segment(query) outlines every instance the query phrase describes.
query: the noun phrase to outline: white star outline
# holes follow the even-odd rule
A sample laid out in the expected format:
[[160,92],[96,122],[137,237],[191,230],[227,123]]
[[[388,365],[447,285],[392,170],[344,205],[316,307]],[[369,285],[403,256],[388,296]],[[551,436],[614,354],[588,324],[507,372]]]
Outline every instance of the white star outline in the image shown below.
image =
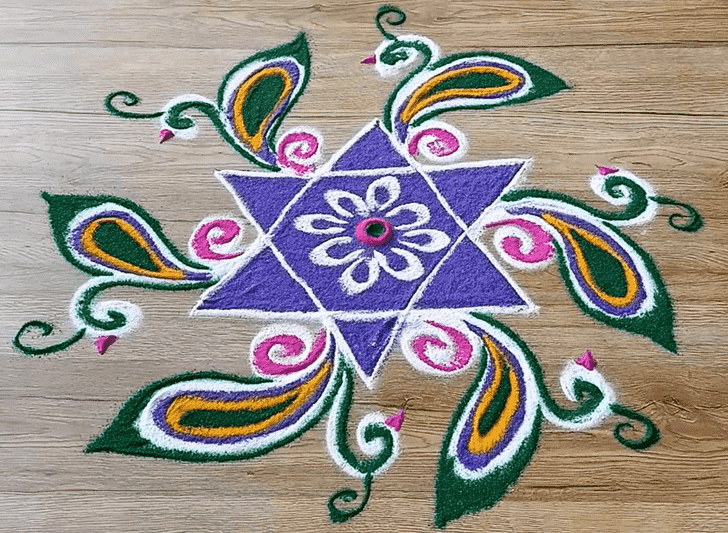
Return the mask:
[[[418,162],[383,128],[379,119],[374,119],[355,135],[309,178],[298,178],[308,182],[286,205],[267,231],[262,228],[226,178],[229,173],[257,178],[299,177],[277,173],[223,170],[215,172],[216,177],[232,195],[238,207],[258,233],[258,237],[253,241],[241,256],[231,261],[229,271],[216,284],[204,291],[190,312],[191,316],[236,317],[262,320],[318,322],[332,334],[338,349],[351,361],[359,376],[369,389],[374,388],[378,377],[406,320],[425,321],[447,321],[458,315],[476,312],[491,314],[518,314],[533,315],[538,313],[539,308],[492,255],[480,238],[484,225],[497,205],[497,199],[483,210],[474,222],[468,226],[453,210],[437,188],[429,173],[433,171],[463,168],[498,166],[518,164],[522,166],[499,194],[499,198],[518,185],[531,168],[533,160],[516,158],[478,161],[444,165],[425,165]],[[391,176],[411,174],[413,169],[420,174],[446,211],[463,231],[451,244],[447,252],[427,275],[415,292],[404,309],[383,311],[328,311],[310,287],[293,269],[273,242],[273,237],[291,209],[319,179],[340,176],[380,177],[384,172]],[[442,266],[451,256],[464,238],[469,238],[512,287],[525,304],[520,306],[486,306],[412,310]],[[313,312],[290,311],[285,312],[248,309],[198,309],[208,295],[233,277],[265,248],[269,248],[286,272],[303,288],[318,310]],[[370,377],[364,372],[338,328],[334,319],[362,322],[397,317],[386,345],[380,351],[381,355]],[[377,127],[386,133],[393,147],[409,166],[380,168],[361,170],[331,170],[337,161],[361,138]]]

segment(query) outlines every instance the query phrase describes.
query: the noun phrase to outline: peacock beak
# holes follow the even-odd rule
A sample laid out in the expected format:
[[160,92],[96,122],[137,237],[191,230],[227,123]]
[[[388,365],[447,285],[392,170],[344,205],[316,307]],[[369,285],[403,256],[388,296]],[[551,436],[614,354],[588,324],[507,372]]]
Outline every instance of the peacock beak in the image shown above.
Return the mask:
[[393,429],[398,432],[400,431],[405,418],[405,410],[403,409],[396,414],[387,418],[384,422],[385,424]]
[[368,64],[366,65],[376,64],[376,56],[372,55],[371,56],[365,57],[362,61],[361,59],[361,64]]
[[159,143],[161,144],[175,137],[175,135],[171,130],[167,129],[162,129],[159,134]]

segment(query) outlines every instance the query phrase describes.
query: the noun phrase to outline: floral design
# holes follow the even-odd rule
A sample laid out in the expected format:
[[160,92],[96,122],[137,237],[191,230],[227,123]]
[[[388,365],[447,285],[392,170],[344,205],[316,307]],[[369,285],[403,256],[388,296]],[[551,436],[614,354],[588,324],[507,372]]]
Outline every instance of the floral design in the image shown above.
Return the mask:
[[[77,290],[70,307],[76,334],[49,347],[32,347],[25,340],[31,331],[50,337],[54,326],[42,321],[27,322],[16,334],[13,345],[25,355],[41,355],[65,350],[90,334],[101,355],[142,320],[139,308],[125,301],[96,301],[106,288],[128,286],[162,290],[205,290],[192,313],[201,315],[246,317],[273,321],[254,338],[249,354],[254,376],[236,376],[214,372],[187,373],[152,383],[130,398],[107,429],[89,445],[86,452],[110,452],[187,461],[232,461],[258,457],[292,441],[325,418],[328,452],[341,470],[362,481],[363,493],[346,488],[334,493],[327,504],[332,522],[346,522],[366,508],[374,480],[396,460],[405,413],[369,413],[356,424],[357,454],[350,443],[350,414],[357,374],[371,388],[397,338],[407,360],[417,370],[446,377],[478,367],[444,438],[437,472],[434,521],[435,527],[494,506],[526,468],[536,450],[544,421],[575,432],[595,428],[612,414],[628,419],[615,425],[614,438],[633,450],[646,450],[660,439],[659,431],[649,418],[617,403],[617,396],[589,350],[561,372],[561,389],[574,408],[563,407],[551,396],[539,361],[517,334],[495,320],[492,315],[538,310],[486,248],[484,232],[490,231],[499,256],[515,268],[536,270],[558,259],[560,275],[577,306],[599,323],[645,336],[674,353],[673,312],[667,289],[649,254],[619,228],[651,221],[660,205],[680,207],[688,215],[672,214],[668,222],[679,231],[695,232],[703,225],[700,215],[691,206],[656,194],[649,184],[624,170],[601,166],[590,184],[598,196],[620,209],[602,211],[555,192],[515,188],[528,163],[521,159],[451,163],[465,153],[465,135],[433,117],[454,109],[482,109],[531,101],[568,88],[560,78],[518,57],[478,51],[442,57],[433,41],[417,35],[393,36],[382,24],[401,25],[406,17],[399,9],[385,5],[375,19],[385,42],[365,61],[385,76],[417,63],[393,91],[382,113],[318,170],[321,140],[313,130],[292,130],[276,143],[276,131],[309,82],[309,55],[306,36],[243,60],[224,77],[216,102],[192,94],[174,99],[159,113],[136,113],[114,107],[120,96],[128,108],[140,104],[138,96],[123,90],[107,96],[106,109],[118,117],[138,119],[161,118],[161,141],[192,136],[197,123],[184,113],[193,109],[208,117],[229,146],[267,172],[227,171],[217,173],[258,235],[245,250],[239,245],[243,224],[226,216],[204,218],[188,242],[193,261],[181,254],[164,234],[160,224],[137,204],[119,197],[44,194],[56,245],[69,262],[93,277]],[[622,435],[635,421],[645,429],[641,439]],[[447,165],[423,165],[416,159],[419,154]]]
[[[324,192],[324,198],[334,214],[325,213],[301,215],[294,220],[295,229],[314,235],[344,235],[329,238],[311,250],[309,257],[314,264],[327,267],[337,267],[350,264],[339,277],[339,282],[343,290],[350,295],[362,293],[376,283],[382,271],[401,281],[412,281],[421,278],[425,272],[422,262],[414,252],[431,253],[442,251],[450,242],[450,237],[441,230],[423,227],[431,220],[430,209],[423,203],[396,204],[402,190],[399,182],[395,176],[385,176],[370,183],[364,198],[344,190],[334,189]],[[365,272],[362,282],[354,278],[359,269]],[[401,270],[393,267],[397,262],[405,263]],[[345,202],[352,204],[350,209],[345,208]],[[332,250],[339,250],[335,255],[331,255]]]
[[[309,179],[287,176],[271,177],[249,172],[223,171],[217,176],[235,196],[241,209],[260,234],[222,281],[205,292],[192,313],[201,315],[320,320],[332,333],[340,350],[349,357],[364,382],[372,386],[404,323],[411,318],[443,321],[453,310],[510,313],[534,311],[535,306],[491,256],[479,238],[481,222],[495,206],[499,197],[517,180],[527,162],[515,159],[429,167],[413,162],[377,120],[372,122]],[[485,192],[474,199],[463,183],[481,187]],[[377,152],[376,161],[367,156]]]

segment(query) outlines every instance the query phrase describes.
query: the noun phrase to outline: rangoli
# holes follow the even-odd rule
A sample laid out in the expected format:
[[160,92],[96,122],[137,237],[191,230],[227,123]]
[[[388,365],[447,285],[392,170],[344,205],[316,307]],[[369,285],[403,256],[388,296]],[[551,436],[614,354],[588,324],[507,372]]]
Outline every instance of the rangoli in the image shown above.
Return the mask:
[[[141,310],[129,302],[97,300],[102,292],[117,285],[166,290],[204,290],[192,315],[249,317],[270,323],[253,340],[249,358],[255,375],[242,377],[212,372],[181,374],[144,387],[125,404],[109,427],[87,447],[87,452],[111,452],[186,461],[231,461],[257,457],[284,445],[326,418],[328,452],[338,466],[363,483],[363,492],[345,488],[332,495],[327,506],[333,522],[350,520],[366,507],[374,481],[397,458],[404,413],[368,413],[355,428],[356,452],[349,440],[350,410],[357,377],[373,388],[389,354],[397,344],[415,370],[443,376],[474,370],[475,377],[456,410],[443,441],[436,480],[434,525],[440,528],[464,515],[490,508],[503,498],[535,455],[543,422],[577,432],[602,425],[610,414],[627,419],[613,429],[617,441],[634,450],[646,449],[659,440],[659,429],[645,416],[622,405],[590,352],[567,364],[561,375],[561,388],[574,407],[561,407],[548,391],[539,361],[517,334],[492,317],[497,314],[536,313],[538,308],[508,274],[500,261],[519,269],[539,269],[556,261],[568,292],[582,311],[607,326],[647,337],[671,352],[676,352],[671,301],[654,261],[621,227],[651,222],[660,204],[680,207],[686,214],[671,214],[669,224],[681,231],[697,231],[703,223],[693,207],[658,195],[648,183],[624,169],[600,167],[590,181],[596,195],[619,209],[600,210],[557,192],[517,188],[530,163],[522,158],[459,163],[466,149],[466,135],[436,118],[445,112],[525,103],[569,88],[563,80],[523,59],[499,53],[474,52],[443,56],[433,41],[418,35],[395,36],[384,27],[404,24],[405,14],[389,5],[377,13],[376,24],[385,41],[364,62],[385,76],[407,72],[385,104],[383,117],[369,123],[324,165],[316,166],[323,140],[313,129],[294,129],[277,138],[280,125],[309,82],[310,60],[307,38],[302,33],[288,44],[247,57],[224,77],[215,101],[191,94],[172,99],[159,113],[136,113],[140,98],[124,90],[108,95],[106,109],[120,118],[161,120],[160,142],[193,137],[199,124],[188,112],[205,115],[228,144],[262,171],[224,171],[217,174],[258,236],[246,249],[239,244],[245,224],[235,218],[213,216],[202,221],[189,240],[189,258],[177,249],[154,218],[134,202],[110,196],[44,194],[54,238],[63,257],[92,277],[73,296],[69,314],[77,332],[68,340],[46,347],[31,347],[26,334],[52,335],[53,325],[36,320],[25,324],[15,337],[15,348],[28,355],[52,354],[90,336],[100,354],[140,324]],[[643,437],[631,440],[623,433],[636,422],[643,427]]]

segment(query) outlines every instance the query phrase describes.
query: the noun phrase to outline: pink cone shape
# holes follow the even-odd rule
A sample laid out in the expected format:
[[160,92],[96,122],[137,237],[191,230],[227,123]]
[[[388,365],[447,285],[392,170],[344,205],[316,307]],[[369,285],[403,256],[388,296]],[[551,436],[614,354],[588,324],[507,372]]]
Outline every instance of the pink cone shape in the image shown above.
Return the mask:
[[361,59],[361,64],[375,64],[376,62],[376,57],[373,55],[369,56],[368,56],[362,60]]
[[597,363],[595,359],[594,359],[590,350],[586,350],[582,356],[578,358],[575,362],[590,371],[597,367]]
[[390,427],[399,432],[401,428],[404,421],[405,415],[405,410],[400,410],[397,414],[390,417],[385,420],[385,424]]
[[159,143],[161,144],[171,139],[175,136],[173,132],[171,130],[167,129],[162,129],[159,134]]
[[598,171],[600,175],[607,175],[612,174],[618,172],[618,169],[610,167],[598,166]]
[[118,337],[114,335],[110,335],[106,336],[101,336],[95,339],[95,343],[98,353],[102,355],[107,351],[109,347],[115,343],[118,339]]

